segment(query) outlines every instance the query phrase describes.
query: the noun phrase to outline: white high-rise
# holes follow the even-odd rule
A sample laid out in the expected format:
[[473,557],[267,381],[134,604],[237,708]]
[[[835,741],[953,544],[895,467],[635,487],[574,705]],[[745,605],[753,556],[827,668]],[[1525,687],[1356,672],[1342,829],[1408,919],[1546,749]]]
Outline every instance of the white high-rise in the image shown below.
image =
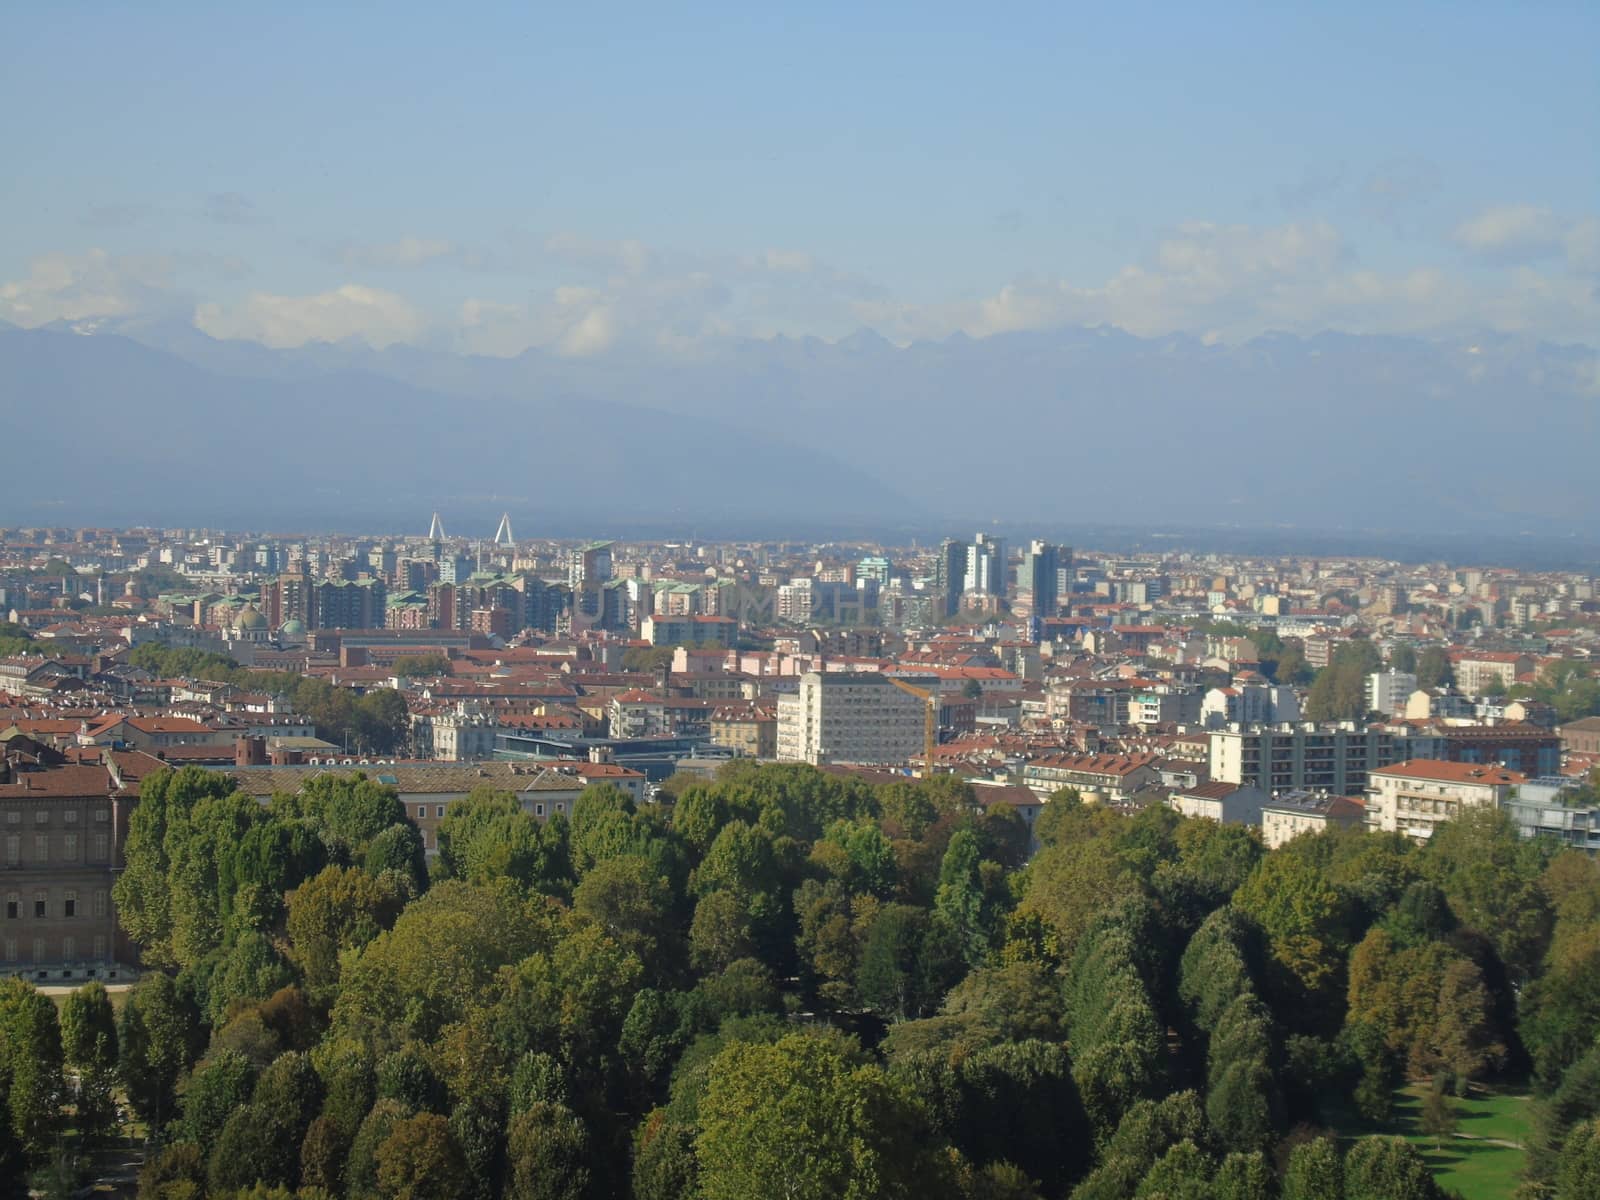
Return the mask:
[[967,566],[964,591],[1004,598],[1007,588],[1007,559],[1004,539],[980,532],[967,548]]
[[798,692],[778,697],[777,758],[815,764],[838,763],[900,764],[923,751],[925,701],[896,687],[886,676],[871,672],[812,672],[801,676]]
[[1402,715],[1411,694],[1417,690],[1418,678],[1414,673],[1398,671],[1385,671],[1369,673],[1365,681],[1365,700],[1368,711],[1375,711],[1391,717]]

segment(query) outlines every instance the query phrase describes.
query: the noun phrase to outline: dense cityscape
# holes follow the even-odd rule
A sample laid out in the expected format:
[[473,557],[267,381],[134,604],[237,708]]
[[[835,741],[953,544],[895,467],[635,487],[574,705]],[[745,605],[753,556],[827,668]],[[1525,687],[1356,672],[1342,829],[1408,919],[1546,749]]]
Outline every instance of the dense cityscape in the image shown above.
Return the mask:
[[768,4],[22,3],[0,20],[0,613],[0,1200],[1600,1200],[1600,112],[1595,90],[1600,4]]
[[[1429,1164],[1411,1144],[1369,1137],[1344,1154],[1326,1131],[1392,1128],[1421,1078],[1424,1134],[1447,1138],[1507,1080],[1534,1086],[1524,1188],[1556,1180],[1596,1105],[1600,917],[1600,605],[1594,573],[1368,559],[1123,553],[980,533],[923,545],[518,540],[508,513],[490,537],[453,537],[439,513],[415,536],[235,534],[210,529],[0,529],[0,810],[4,810],[11,1142],[16,1177],[137,1182],[139,1196],[724,1196],[768,1194],[802,1156],[848,1195],[1313,1197],[1433,1195]],[[821,1111],[863,1103],[833,1165]],[[818,1115],[789,1111],[790,1073]]]

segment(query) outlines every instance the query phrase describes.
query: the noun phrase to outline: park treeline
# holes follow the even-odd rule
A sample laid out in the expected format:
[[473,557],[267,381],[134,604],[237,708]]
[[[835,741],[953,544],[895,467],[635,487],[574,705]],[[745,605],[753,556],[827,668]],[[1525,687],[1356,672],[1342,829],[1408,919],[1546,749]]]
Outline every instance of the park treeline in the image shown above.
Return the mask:
[[1441,827],[1428,844],[1352,829],[1305,836],[1267,853],[1254,830],[1181,818],[1159,807],[1128,815],[1058,793],[1030,831],[1016,811],[951,778],[878,784],[802,766],[730,763],[713,782],[674,780],[663,803],[639,807],[610,786],[585,790],[569,817],[537,821],[511,795],[481,789],[450,807],[431,862],[394,789],[355,774],[326,773],[264,806],[199,768],[157,773],[143,782],[114,896],[148,971],[119,1004],[93,984],[57,1005],[20,980],[0,987],[0,1179],[70,1189],[117,1137],[145,1145],[138,1195],[153,1200],[333,1198],[512,1200],[839,1200],[1422,1200],[1440,1195],[1416,1149],[1398,1137],[1335,1138],[1333,1128],[1382,1128],[1399,1085],[1428,1078],[1444,1091],[1529,1080],[1536,1095],[1527,1195],[1592,1198],[1600,1167],[1600,867],[1582,854],[1522,839],[1499,813],[1481,810]]

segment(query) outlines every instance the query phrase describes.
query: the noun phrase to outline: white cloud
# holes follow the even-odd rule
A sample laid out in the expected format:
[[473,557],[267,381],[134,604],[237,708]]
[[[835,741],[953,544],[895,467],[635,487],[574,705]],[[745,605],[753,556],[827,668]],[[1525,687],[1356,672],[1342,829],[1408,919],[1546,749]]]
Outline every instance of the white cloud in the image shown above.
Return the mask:
[[[348,267],[408,267],[442,260],[486,266],[498,284],[468,298],[450,297],[456,316],[434,321],[408,296],[352,282],[311,295],[260,291],[232,300],[209,290],[210,302],[181,309],[206,333],[283,347],[353,338],[378,346],[421,341],[474,353],[511,357],[530,348],[577,358],[636,348],[687,356],[722,338],[785,335],[839,337],[864,324],[900,343],[962,331],[973,336],[1074,325],[1108,325],[1147,337],[1181,331],[1234,342],[1268,331],[1432,334],[1482,329],[1593,343],[1600,316],[1593,272],[1600,270],[1600,220],[1562,218],[1532,205],[1483,212],[1452,232],[1473,262],[1394,268],[1363,264],[1337,228],[1317,219],[1262,226],[1189,221],[1170,229],[1143,258],[1098,280],[1023,275],[967,300],[913,303],[799,249],[774,247],[744,255],[669,253],[631,239],[605,240],[564,233],[468,252],[460,242],[411,234],[388,242],[349,243],[328,255]],[[201,254],[116,259],[99,250],[80,256],[50,255],[34,261],[26,278],[0,285],[0,318],[32,326],[59,318],[115,317],[173,308],[182,298],[172,277],[235,278],[246,265]],[[1562,254],[1563,264],[1534,263],[1529,255]]]
[[1560,250],[1564,235],[1564,223],[1549,209],[1526,204],[1490,208],[1461,223],[1455,231],[1455,239],[1467,249],[1491,258],[1519,261],[1552,255]]
[[657,257],[654,251],[643,243],[633,239],[615,240],[596,239],[570,232],[561,232],[550,236],[542,243],[545,253],[555,259],[575,264],[603,270],[621,271],[631,275],[644,274],[655,266]]
[[29,328],[55,321],[130,316],[169,306],[174,274],[173,258],[164,255],[114,256],[101,249],[92,249],[80,255],[46,254],[31,260],[26,278],[0,284],[0,318]]
[[1572,218],[1556,213],[1548,208],[1529,204],[1517,204],[1489,208],[1462,222],[1453,233],[1457,243],[1491,263],[1504,264],[1526,264],[1545,259],[1560,258],[1574,271],[1592,273],[1600,271],[1600,217]]
[[330,291],[308,296],[287,296],[256,292],[232,307],[212,302],[200,305],[195,311],[194,325],[215,338],[253,340],[275,348],[295,347],[310,342],[337,342],[354,338],[376,348],[419,339],[428,326],[425,317],[409,301],[392,292],[349,284]]
[[[1582,279],[1541,274],[1525,267],[1484,280],[1431,267],[1388,272],[1360,266],[1336,230],[1323,222],[1270,227],[1224,226],[1198,222],[1182,225],[1159,244],[1147,262],[1123,268],[1102,284],[1085,286],[1063,279],[1020,278],[977,300],[957,305],[910,306],[881,301],[858,302],[854,309],[862,321],[901,341],[962,331],[974,336],[1075,324],[1115,326],[1143,336],[1202,331],[1215,338],[1234,342],[1272,330],[1309,333],[1332,329],[1355,333],[1438,333],[1478,328],[1589,342],[1600,325],[1600,300]],[[1573,226],[1567,240],[1575,243],[1582,226]]]
[[812,256],[802,251],[768,249],[760,261],[767,271],[788,273],[806,273],[812,271],[816,265]]

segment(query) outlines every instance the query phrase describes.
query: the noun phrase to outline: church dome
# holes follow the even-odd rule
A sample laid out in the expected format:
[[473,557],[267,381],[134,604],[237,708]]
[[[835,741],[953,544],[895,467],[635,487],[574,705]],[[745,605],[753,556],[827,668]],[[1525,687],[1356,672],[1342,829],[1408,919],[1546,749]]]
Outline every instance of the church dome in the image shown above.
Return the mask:
[[254,631],[266,628],[266,618],[252,605],[246,605],[240,612],[236,620],[237,628],[242,631],[249,630]]

